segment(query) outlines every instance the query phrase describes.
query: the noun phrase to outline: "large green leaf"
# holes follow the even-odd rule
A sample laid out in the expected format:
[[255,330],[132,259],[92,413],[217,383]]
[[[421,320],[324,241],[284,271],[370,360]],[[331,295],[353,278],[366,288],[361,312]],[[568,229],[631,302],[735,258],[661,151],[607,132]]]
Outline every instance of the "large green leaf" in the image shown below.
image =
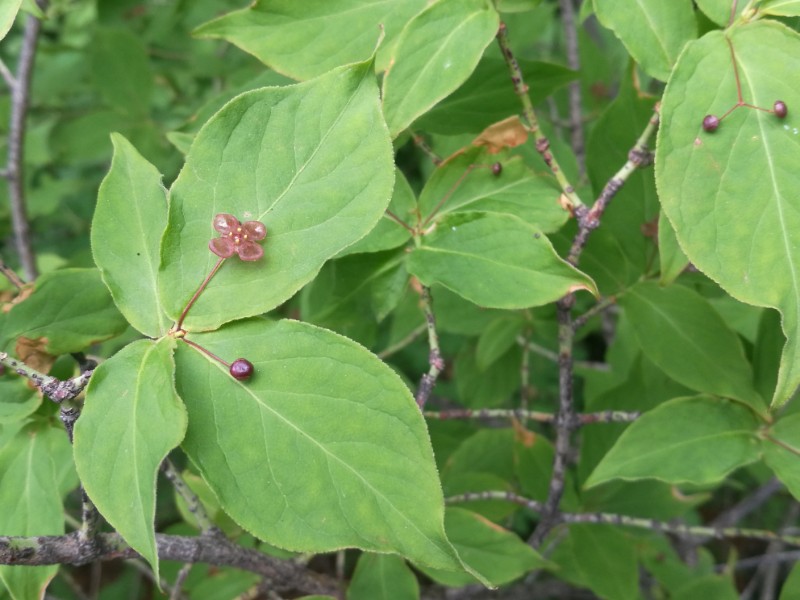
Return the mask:
[[388,53],[401,29],[412,16],[425,7],[426,0],[302,0],[257,0],[248,8],[233,12],[198,27],[193,33],[203,37],[223,38],[255,56],[264,63],[279,72],[299,80],[315,77],[335,67],[369,58],[374,51],[382,30],[386,35],[377,59],[379,67],[388,63]]
[[0,339],[0,347],[5,347],[19,336],[35,339],[44,338],[46,350],[54,355],[85,350],[90,344],[118,335],[126,328],[127,324],[117,309],[97,269],[64,269],[47,273],[37,279],[33,293],[21,303],[15,305],[6,317]]
[[[64,429],[52,427],[48,424],[38,422],[22,428],[0,451],[0,505],[3,509],[0,513],[0,531],[4,535],[21,536],[58,535],[64,533],[64,510],[61,499],[65,467],[71,471],[71,450]],[[57,571],[59,566],[25,567],[2,565],[0,569],[0,579],[14,600],[26,600],[44,597],[44,590]]]
[[473,148],[452,158],[437,168],[428,180],[419,197],[419,210],[424,222],[433,217],[438,219],[449,213],[475,211],[511,214],[547,233],[558,230],[566,221],[569,215],[559,204],[560,190],[554,180],[548,176],[538,175],[525,165],[521,157],[503,157],[500,175],[494,175],[490,167],[499,158],[488,154],[484,149]]
[[161,236],[167,221],[166,192],[161,182],[161,176],[155,168],[141,156],[125,138],[118,134],[112,134],[114,153],[110,169],[100,187],[91,230],[91,238],[93,257],[119,309],[130,323],[143,334],[153,337],[165,334],[170,325],[159,300],[157,277]]
[[173,353],[176,340],[167,336],[159,341],[137,340],[97,367],[91,378],[83,411],[75,427],[74,450],[76,465],[84,488],[100,512],[134,549],[149,561],[158,575],[158,558],[154,532],[156,476],[161,463],[168,453],[181,442],[186,428],[186,411],[175,391]]
[[380,552],[396,552],[420,563],[451,570],[464,569],[444,533],[442,494],[424,421],[405,384],[393,371],[356,343],[328,331],[296,321],[269,322],[257,318],[231,324],[214,332],[186,336],[228,361],[244,355],[256,367],[252,379],[240,382],[231,378],[226,367],[184,343],[176,351],[178,391],[189,411],[189,425],[183,448],[211,486],[228,514],[254,535],[278,547],[305,552],[322,552],[349,546]]
[[764,401],[755,388],[752,367],[746,359],[740,337],[730,329],[710,303],[697,293],[685,287],[677,285],[662,288],[654,282],[642,282],[629,289],[619,300],[619,304],[625,309],[645,355],[676,381],[694,390],[741,400],[762,413],[766,411]]
[[263,220],[268,230],[262,261],[248,263],[229,258],[190,312],[186,329],[210,329],[230,320],[264,313],[283,302],[314,277],[324,262],[369,232],[381,217],[391,197],[394,170],[390,142],[381,115],[371,62],[333,71],[315,80],[292,86],[262,89],[240,95],[218,112],[198,134],[184,168],[170,191],[169,225],[163,239],[159,288],[168,315],[175,319],[218,258],[207,249],[210,238],[217,236],[211,225],[215,213],[230,213],[243,220]]
[[484,51],[497,33],[499,18],[488,0],[438,0],[416,16],[408,23],[399,36],[389,69],[383,81],[383,107],[391,134],[395,137],[421,115],[460,86],[471,75]]
[[[663,209],[675,229],[678,241],[690,260],[737,299],[754,305],[776,307],[782,314],[787,341],[772,404],[785,403],[800,384],[800,346],[797,341],[800,324],[800,248],[795,240],[800,227],[800,206],[796,192],[800,179],[796,166],[800,140],[792,107],[800,106],[800,91],[794,84],[793,62],[800,53],[800,35],[776,22],[756,22],[727,33],[712,32],[690,46],[682,56],[667,87],[661,109],[663,122],[670,126],[660,128],[656,158],[656,178]],[[737,96],[729,42],[734,48],[745,102],[769,108],[777,98],[786,102],[791,113],[784,121],[771,114],[742,107],[730,114],[713,134],[702,131],[704,114],[721,115],[736,103]]]
[[613,30],[633,57],[649,75],[666,82],[684,45],[697,36],[697,28],[692,0],[594,0],[595,14],[603,25]]
[[707,396],[674,399],[645,414],[628,428],[600,463],[586,482],[586,488],[614,479],[630,480],[652,478],[671,483],[714,484],[721,481],[733,470],[757,460],[760,454],[757,432],[759,423],[752,411],[740,404]]
[[[445,519],[448,535],[465,561],[494,585],[498,586],[513,581],[530,571],[547,565],[547,561],[515,534],[489,521],[474,512],[462,508],[448,507]],[[467,573],[459,573],[439,571],[421,565],[419,569],[437,582],[448,586],[457,587],[474,583],[475,579]]]
[[413,600],[419,598],[419,585],[414,574],[402,558],[392,555],[365,553],[360,556],[347,591],[347,600],[394,600],[399,598],[405,600]]
[[422,244],[410,254],[408,268],[415,275],[426,285],[438,283],[450,289],[468,300],[484,307],[514,309],[543,305],[554,301],[569,292],[584,289],[595,292],[594,284],[591,279],[558,257],[548,239],[536,228],[511,215],[467,212],[449,215],[440,220],[433,232],[423,237]]

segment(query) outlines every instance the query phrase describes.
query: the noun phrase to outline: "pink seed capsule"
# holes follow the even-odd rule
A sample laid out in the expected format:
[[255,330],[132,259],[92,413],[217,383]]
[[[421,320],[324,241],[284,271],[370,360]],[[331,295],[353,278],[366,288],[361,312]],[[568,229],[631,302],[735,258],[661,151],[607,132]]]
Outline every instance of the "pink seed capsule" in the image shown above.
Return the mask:
[[774,114],[779,118],[782,119],[786,117],[788,112],[788,108],[784,102],[780,100],[776,100],[774,104],[773,109]]

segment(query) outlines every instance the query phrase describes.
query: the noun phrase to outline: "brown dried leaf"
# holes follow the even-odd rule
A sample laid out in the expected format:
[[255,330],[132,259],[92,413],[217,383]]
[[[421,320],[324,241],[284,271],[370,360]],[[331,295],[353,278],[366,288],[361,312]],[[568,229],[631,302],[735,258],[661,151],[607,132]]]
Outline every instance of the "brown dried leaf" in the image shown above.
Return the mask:
[[29,297],[34,290],[34,285],[25,285],[15,296],[13,291],[8,291],[0,293],[0,302],[2,312],[7,313],[17,304],[21,303]]
[[512,148],[527,142],[528,132],[518,116],[515,115],[497,123],[492,124],[488,127],[472,142],[473,146],[485,146],[490,154],[496,154],[505,148]]
[[46,352],[46,348],[49,341],[46,337],[32,339],[24,337],[19,337],[16,343],[15,352],[18,358],[27,365],[33,369],[42,373],[48,373],[55,361],[56,357]]

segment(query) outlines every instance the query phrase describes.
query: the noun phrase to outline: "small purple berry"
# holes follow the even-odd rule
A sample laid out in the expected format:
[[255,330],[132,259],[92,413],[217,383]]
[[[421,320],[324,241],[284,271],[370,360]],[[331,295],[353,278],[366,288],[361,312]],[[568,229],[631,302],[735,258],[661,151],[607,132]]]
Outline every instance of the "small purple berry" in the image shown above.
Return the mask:
[[254,371],[254,367],[252,363],[243,358],[238,358],[230,366],[229,371],[232,377],[238,380],[246,380],[250,378]]
[[714,115],[707,115],[703,120],[702,125],[704,130],[710,133],[715,131],[719,127],[720,123],[719,118]]
[[784,119],[787,115],[788,109],[785,103],[781,100],[777,100],[774,104],[773,109],[774,114],[780,119]]
[[496,176],[499,176],[502,172],[502,165],[500,162],[496,162],[492,164],[491,169],[492,173]]

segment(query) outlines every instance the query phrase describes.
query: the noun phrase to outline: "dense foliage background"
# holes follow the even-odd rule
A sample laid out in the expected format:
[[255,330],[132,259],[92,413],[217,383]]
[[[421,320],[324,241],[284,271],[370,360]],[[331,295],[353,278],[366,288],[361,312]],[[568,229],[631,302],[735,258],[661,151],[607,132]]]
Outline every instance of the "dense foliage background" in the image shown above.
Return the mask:
[[[0,6],[3,141],[7,158],[2,174],[0,364],[0,598],[104,598],[169,596],[201,599],[322,597],[375,598],[799,598],[800,428],[794,395],[800,381],[800,212],[796,195],[800,94],[794,81],[800,48],[798,0],[258,0],[248,7],[230,1],[14,0]],[[230,227],[256,231],[264,224],[265,239],[226,241]],[[233,379],[228,370],[238,358],[253,363],[253,376]]]

